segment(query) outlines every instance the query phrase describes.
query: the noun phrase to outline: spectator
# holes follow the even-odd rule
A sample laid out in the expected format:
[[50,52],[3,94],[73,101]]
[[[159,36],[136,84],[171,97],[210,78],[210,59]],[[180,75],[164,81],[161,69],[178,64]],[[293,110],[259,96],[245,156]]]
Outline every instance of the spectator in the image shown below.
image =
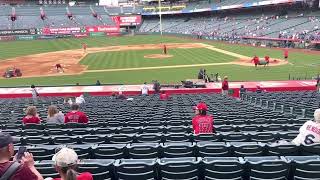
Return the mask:
[[213,121],[213,117],[207,114],[208,109],[206,104],[202,102],[193,108],[195,111],[196,116],[192,119],[192,123],[194,134],[198,135],[199,134],[205,134],[212,133],[214,132]]
[[257,86],[256,93],[262,93],[262,90],[260,86]]
[[316,86],[316,90],[319,94],[320,92],[320,77],[317,78]]
[[80,105],[85,103],[84,95],[80,95],[79,97],[76,97],[75,102],[76,104]]
[[168,100],[170,98],[169,93],[168,95],[165,91],[161,91],[160,98],[160,100]]
[[146,81],[141,88],[141,94],[144,95],[148,95],[149,88],[148,87],[146,83]]
[[65,116],[65,121],[63,122],[67,123],[71,122],[76,123],[88,123],[88,119],[86,114],[80,111],[79,112],[79,108],[80,108],[78,104],[72,104],[71,107],[71,112],[67,113]]
[[155,92],[156,93],[160,93],[161,86],[159,82],[156,80],[154,81],[152,82],[154,82],[153,87],[153,88]]
[[228,81],[228,77],[226,76],[225,75],[224,80],[222,83],[222,94],[224,95],[228,95],[229,87]]
[[119,91],[119,93],[116,97],[116,99],[126,100],[128,98],[121,92],[123,91]]
[[36,101],[39,95],[39,93],[38,93],[36,88],[35,85],[31,85],[31,91],[33,100]]
[[53,180],[93,180],[93,176],[88,172],[84,172],[80,174],[75,171],[78,161],[78,156],[74,150],[67,148],[63,148],[55,154],[53,158],[53,160],[55,164],[55,168],[56,170],[59,174],[61,178],[56,178]]
[[314,113],[314,121],[310,120],[304,123],[302,127],[300,127],[298,136],[291,142],[297,145],[304,144],[302,145],[307,145],[315,143],[320,143],[320,109],[316,109]]
[[60,124],[64,123],[64,114],[60,111],[58,111],[57,107],[53,105],[52,105],[48,107],[48,114],[46,122],[49,123],[53,123]]
[[[31,153],[25,152],[24,155],[21,160],[21,164],[20,164],[16,161],[10,161],[10,160],[14,154],[14,150],[13,139],[10,134],[0,132],[0,176],[2,177],[8,170],[12,170],[13,172],[11,176],[10,177],[12,178],[8,178],[6,179],[15,180],[43,180],[43,178],[39,172],[36,169],[34,165],[34,161],[33,156]],[[18,165],[17,169],[14,170],[15,165]]]
[[241,85],[240,90],[239,89],[240,99],[242,95],[246,93],[246,88],[245,90],[244,85]]
[[101,84],[99,80],[96,81],[96,86],[100,86]]
[[70,106],[74,103],[73,102],[71,97],[65,97],[64,100],[64,104],[69,104]]
[[37,108],[34,106],[30,106],[28,107],[27,107],[26,111],[26,115],[23,119],[23,124],[27,124],[31,123],[40,124],[40,119],[37,113]]

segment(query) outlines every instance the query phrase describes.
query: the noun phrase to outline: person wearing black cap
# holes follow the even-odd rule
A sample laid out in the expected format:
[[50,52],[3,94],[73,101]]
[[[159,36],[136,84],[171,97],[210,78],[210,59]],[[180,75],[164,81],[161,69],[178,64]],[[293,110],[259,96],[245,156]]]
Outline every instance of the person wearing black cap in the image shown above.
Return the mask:
[[[43,180],[43,178],[39,172],[36,169],[34,165],[34,161],[33,156],[31,153],[25,152],[24,153],[23,157],[21,158],[20,165],[14,161],[10,161],[11,158],[14,154],[14,147],[13,143],[14,141],[10,134],[0,132],[0,175],[1,179],[9,174],[9,172],[12,172],[10,176],[5,179],[16,180]],[[15,161],[16,157],[14,157]],[[18,167],[16,168],[13,167]]]

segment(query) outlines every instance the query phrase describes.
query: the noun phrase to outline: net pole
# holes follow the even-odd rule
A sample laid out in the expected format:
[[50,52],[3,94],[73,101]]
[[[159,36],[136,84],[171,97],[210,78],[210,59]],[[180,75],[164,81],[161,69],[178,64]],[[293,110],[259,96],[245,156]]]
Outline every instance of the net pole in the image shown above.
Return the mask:
[[162,36],[162,19],[161,6],[161,0],[158,0],[159,8],[159,16],[160,22],[159,20],[160,29],[160,33]]

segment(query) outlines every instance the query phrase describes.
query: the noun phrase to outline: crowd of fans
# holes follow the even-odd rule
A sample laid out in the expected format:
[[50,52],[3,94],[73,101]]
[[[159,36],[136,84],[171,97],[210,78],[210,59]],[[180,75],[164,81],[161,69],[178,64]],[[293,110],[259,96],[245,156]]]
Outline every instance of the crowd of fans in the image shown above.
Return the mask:
[[[306,16],[303,14],[281,15],[283,16],[267,14],[269,15],[260,14],[262,15],[254,15],[251,17],[242,17],[230,16],[220,17],[193,17],[186,19],[163,19],[163,31],[169,33],[176,33],[196,36],[199,38],[207,38],[219,40],[224,40],[228,41],[233,40],[240,40],[244,37],[261,37],[299,40],[304,41],[318,41],[320,37],[319,16]],[[154,24],[150,26],[146,25],[141,27],[139,31],[146,32],[155,32],[159,31],[158,26],[155,26],[157,22],[151,22]],[[144,23],[147,24],[148,20]]]

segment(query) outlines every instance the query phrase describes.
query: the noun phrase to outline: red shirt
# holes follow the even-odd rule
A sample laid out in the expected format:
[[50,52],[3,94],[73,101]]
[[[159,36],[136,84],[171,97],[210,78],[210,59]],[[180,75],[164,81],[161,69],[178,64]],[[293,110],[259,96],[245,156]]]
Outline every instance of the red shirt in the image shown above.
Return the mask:
[[253,64],[258,64],[259,62],[259,58],[256,56],[251,60],[255,63]]
[[23,122],[24,124],[33,123],[40,124],[40,118],[35,116],[31,117],[27,117],[27,116],[23,118]]
[[[38,178],[30,169],[29,167],[25,165],[21,165],[19,169],[15,172],[15,174],[11,176],[10,180],[37,180]],[[1,177],[4,173],[4,172],[12,162],[8,162],[10,161],[4,163],[0,163],[0,175]]]
[[78,123],[88,123],[88,119],[85,113],[84,113],[80,111],[72,111],[68,113],[65,116],[65,123],[73,122]]
[[228,81],[224,80],[222,83],[222,89],[224,90],[228,90],[229,88]]
[[288,50],[285,50],[284,52],[284,56],[288,57]]
[[[82,173],[77,176],[77,180],[93,180],[93,179],[92,175],[88,172],[83,172],[85,173]],[[54,178],[56,179],[52,179],[55,180],[61,180],[61,178]]]
[[83,44],[83,49],[86,49],[87,47],[87,45],[85,44]]
[[56,64],[56,68],[62,68],[61,64]]
[[265,61],[268,62],[269,62],[270,57],[269,56],[265,56]]
[[202,116],[200,115],[196,115],[192,120],[192,124],[194,132],[194,134],[200,134],[213,133],[213,117],[209,115]]
[[169,95],[165,93],[161,93],[163,94],[160,94],[160,100],[168,100],[169,99]]

